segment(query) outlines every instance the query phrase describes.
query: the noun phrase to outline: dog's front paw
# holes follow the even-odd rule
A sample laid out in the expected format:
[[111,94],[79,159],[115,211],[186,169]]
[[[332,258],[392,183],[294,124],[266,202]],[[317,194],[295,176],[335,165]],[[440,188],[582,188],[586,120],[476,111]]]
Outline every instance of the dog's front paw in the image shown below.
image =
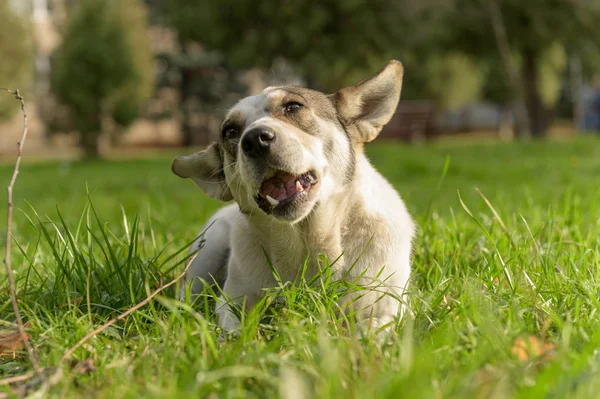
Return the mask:
[[240,320],[234,312],[229,303],[226,299],[221,296],[217,299],[216,308],[216,314],[217,312],[219,326],[221,327],[222,331],[221,335],[226,334],[224,335],[231,334],[238,335],[240,326]]
[[217,336],[217,338],[218,342],[222,343],[228,341],[233,340],[238,337],[239,337],[240,333],[239,329],[227,330],[221,328]]
[[396,319],[393,317],[384,317],[380,318],[376,317],[370,317],[370,318],[362,320],[356,325],[357,329],[356,336],[359,339],[372,339],[379,344],[383,344],[392,341],[396,338]]

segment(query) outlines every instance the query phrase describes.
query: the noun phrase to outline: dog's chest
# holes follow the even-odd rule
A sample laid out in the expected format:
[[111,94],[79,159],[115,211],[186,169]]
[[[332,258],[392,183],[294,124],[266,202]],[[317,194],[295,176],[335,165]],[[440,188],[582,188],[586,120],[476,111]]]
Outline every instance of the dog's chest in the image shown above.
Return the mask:
[[[233,242],[235,257],[246,276],[258,280],[263,287],[277,284],[270,266],[273,266],[283,281],[294,281],[302,276],[309,278],[319,273],[327,264],[331,265],[335,276],[341,277],[346,275],[346,269],[350,267],[358,273],[370,264],[385,264],[384,255],[390,248],[382,248],[380,244],[390,244],[386,236],[383,219],[366,214],[362,206],[358,205],[344,207],[345,212],[340,212],[340,207],[347,204],[337,201],[338,206],[332,209],[320,208],[320,213],[311,217],[304,223],[292,226],[283,224],[254,225],[246,222],[234,233]],[[344,215],[335,219],[326,215]]]
[[318,256],[321,252],[313,242],[307,238],[296,232],[286,234],[273,238],[269,247],[268,254],[279,275],[283,281],[295,281],[303,275],[307,277],[311,277],[317,273],[319,268],[316,262]]
[[[272,237],[267,253],[282,280],[287,281],[293,281],[303,275],[309,278],[319,273],[327,264],[331,266],[335,274],[343,273],[348,266],[356,262],[361,263],[366,260],[372,260],[372,249],[370,244],[373,233],[369,225],[363,224],[359,226],[336,227],[325,231],[313,230],[308,234],[297,231],[289,232]],[[363,269],[360,264],[357,269]]]

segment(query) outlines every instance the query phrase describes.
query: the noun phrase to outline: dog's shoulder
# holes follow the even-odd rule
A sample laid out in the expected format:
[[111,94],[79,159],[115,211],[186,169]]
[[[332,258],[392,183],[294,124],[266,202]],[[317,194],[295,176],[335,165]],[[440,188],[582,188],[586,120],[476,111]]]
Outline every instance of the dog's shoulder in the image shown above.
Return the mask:
[[415,225],[404,203],[396,189],[376,169],[365,157],[358,161],[357,174],[353,192],[356,197],[350,212],[349,225],[350,230],[361,230],[360,225],[377,235],[385,235],[411,239],[414,235]]

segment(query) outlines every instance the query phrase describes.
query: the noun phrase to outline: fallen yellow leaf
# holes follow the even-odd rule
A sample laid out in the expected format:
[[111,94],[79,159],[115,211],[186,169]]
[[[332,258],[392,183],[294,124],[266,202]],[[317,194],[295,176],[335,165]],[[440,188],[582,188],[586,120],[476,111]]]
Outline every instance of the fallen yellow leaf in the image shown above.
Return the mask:
[[552,343],[543,340],[535,336],[528,336],[526,337],[519,337],[513,342],[511,350],[514,355],[521,361],[538,360],[550,360],[554,357],[555,347]]

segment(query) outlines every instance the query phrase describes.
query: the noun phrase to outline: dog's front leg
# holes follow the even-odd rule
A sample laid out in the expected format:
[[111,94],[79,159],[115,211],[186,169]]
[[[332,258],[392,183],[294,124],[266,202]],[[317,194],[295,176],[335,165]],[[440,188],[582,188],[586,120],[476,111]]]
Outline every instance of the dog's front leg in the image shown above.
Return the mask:
[[398,287],[385,287],[378,283],[372,283],[370,284],[363,279],[364,290],[349,294],[341,301],[344,305],[349,306],[349,310],[356,312],[356,318],[357,336],[363,336],[374,334],[382,338],[391,335],[395,335],[395,333],[399,318],[402,314],[402,305]]
[[226,332],[231,332],[235,333],[240,327],[240,320],[238,316],[245,310],[252,308],[260,298],[261,290],[259,286],[256,290],[252,283],[238,274],[235,267],[230,264],[230,268],[227,279],[223,288],[223,294],[218,298],[216,306],[216,311],[218,318],[219,326]]

